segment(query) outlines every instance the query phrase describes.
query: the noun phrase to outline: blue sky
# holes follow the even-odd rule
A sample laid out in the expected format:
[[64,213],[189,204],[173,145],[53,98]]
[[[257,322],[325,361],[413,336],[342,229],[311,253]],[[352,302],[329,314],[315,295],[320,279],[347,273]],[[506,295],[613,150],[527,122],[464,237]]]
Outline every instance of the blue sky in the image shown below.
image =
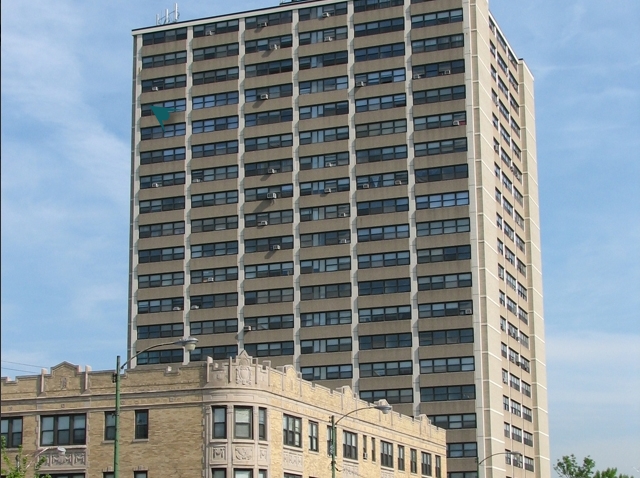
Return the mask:
[[[131,29],[155,24],[155,15],[173,3],[152,1],[43,1],[2,1],[1,76],[2,84],[1,239],[2,375],[16,376],[65,361],[100,369],[114,368],[115,356],[126,352],[131,90]],[[525,58],[536,79],[536,102],[552,462],[564,454],[591,455],[598,467],[617,466],[620,472],[640,477],[640,431],[640,135],[637,128],[640,123],[640,1],[562,0],[492,0],[490,7],[518,56]],[[183,20],[275,5],[276,1],[243,1],[231,10],[221,2],[183,1],[179,5]]]

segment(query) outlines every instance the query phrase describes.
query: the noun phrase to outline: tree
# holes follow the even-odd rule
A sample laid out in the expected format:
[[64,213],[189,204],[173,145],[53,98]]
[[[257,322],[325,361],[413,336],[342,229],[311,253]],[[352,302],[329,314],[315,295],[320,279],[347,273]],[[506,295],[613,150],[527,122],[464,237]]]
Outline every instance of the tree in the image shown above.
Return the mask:
[[[564,456],[559,460],[556,463],[553,468],[561,478],[593,478],[593,470],[595,466],[595,462],[588,456],[583,459],[583,465],[578,465],[575,455],[571,454],[570,456]],[[598,478],[611,478],[607,476]]]
[[43,456],[24,454],[22,446],[18,446],[18,452],[15,458],[15,463],[10,457],[7,451],[5,437],[1,437],[2,472],[2,475],[7,478],[27,478],[29,469],[32,468],[34,478],[51,478],[50,475],[42,475],[38,472],[47,459]]
[[603,471],[598,471],[594,474],[593,478],[632,478],[628,475],[622,474],[618,474],[617,468],[608,468]]

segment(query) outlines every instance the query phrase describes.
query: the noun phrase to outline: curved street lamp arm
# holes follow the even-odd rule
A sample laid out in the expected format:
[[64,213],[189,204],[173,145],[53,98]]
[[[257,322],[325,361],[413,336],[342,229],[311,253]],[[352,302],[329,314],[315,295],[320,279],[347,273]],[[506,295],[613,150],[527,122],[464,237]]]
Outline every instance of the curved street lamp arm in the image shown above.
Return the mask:
[[371,406],[367,407],[363,407],[355,409],[342,416],[338,419],[336,420],[334,425],[337,425],[341,420],[358,411],[370,409],[375,409],[375,407],[374,406]]
[[483,462],[484,462],[488,459],[494,456],[501,455],[512,455],[522,456],[522,453],[518,452],[514,452],[508,451],[510,452],[500,452],[492,454],[486,457],[477,463],[478,468]]

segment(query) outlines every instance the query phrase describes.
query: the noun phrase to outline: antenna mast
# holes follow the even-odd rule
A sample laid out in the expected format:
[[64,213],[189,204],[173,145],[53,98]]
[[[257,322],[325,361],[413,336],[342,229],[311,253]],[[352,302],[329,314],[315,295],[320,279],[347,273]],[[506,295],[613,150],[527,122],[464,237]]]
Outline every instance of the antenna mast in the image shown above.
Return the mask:
[[174,11],[169,12],[169,9],[166,9],[164,15],[160,14],[156,14],[156,25],[162,25],[167,24],[174,23],[178,22],[179,18],[178,5],[176,2],[174,5]]

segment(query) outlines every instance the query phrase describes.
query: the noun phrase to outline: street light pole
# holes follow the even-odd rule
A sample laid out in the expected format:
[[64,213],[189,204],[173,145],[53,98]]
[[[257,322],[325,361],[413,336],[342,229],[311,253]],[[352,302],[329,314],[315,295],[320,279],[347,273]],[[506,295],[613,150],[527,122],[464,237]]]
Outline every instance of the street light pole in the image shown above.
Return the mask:
[[163,343],[150,346],[137,353],[124,363],[120,365],[121,356],[117,356],[115,373],[113,375],[113,381],[115,384],[115,402],[114,425],[114,445],[113,468],[113,477],[118,478],[119,474],[119,420],[121,404],[121,371],[133,360],[141,354],[155,348],[170,345],[178,345],[183,347],[188,351],[193,351],[198,341],[195,337],[187,337],[174,342]]
[[494,456],[501,455],[511,455],[511,457],[515,456],[519,456],[522,457],[522,453],[518,452],[513,452],[510,451],[506,452],[498,452],[490,455],[479,461],[477,457],[476,458],[476,462],[477,466],[476,471],[476,477],[479,478],[479,475],[480,465],[488,459]]
[[336,426],[341,420],[358,411],[368,409],[376,409],[383,412],[386,416],[392,409],[391,405],[385,400],[378,400],[373,406],[363,407],[355,409],[343,415],[336,421],[335,415],[331,415],[331,460],[332,478],[336,478],[336,445],[337,441],[336,434]]

